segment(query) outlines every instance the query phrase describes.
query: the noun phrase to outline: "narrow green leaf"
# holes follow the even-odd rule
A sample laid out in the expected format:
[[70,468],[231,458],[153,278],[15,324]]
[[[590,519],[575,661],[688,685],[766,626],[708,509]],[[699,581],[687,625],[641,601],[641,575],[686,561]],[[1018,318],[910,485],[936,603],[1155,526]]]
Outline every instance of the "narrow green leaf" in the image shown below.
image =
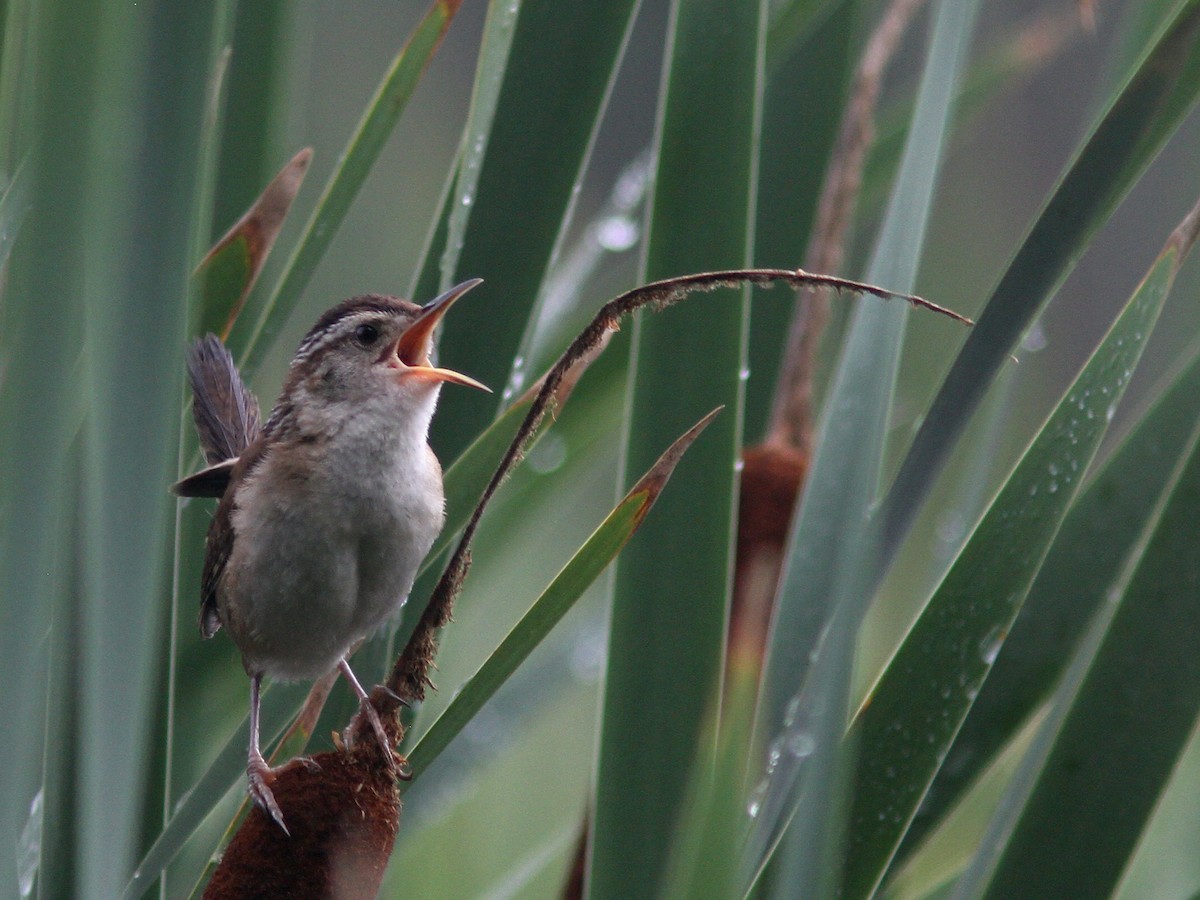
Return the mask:
[[991,296],[977,324],[952,367],[903,462],[877,518],[881,526],[883,562],[890,561],[955,442],[1009,353],[1051,294],[1065,278],[1097,232],[1200,96],[1200,0],[1187,0],[1164,27],[1159,38],[1102,115],[1054,190]]
[[[218,156],[217,180],[212,217],[219,226],[235,220],[251,203],[274,172],[284,145],[287,113],[302,98],[294,96],[289,84],[296,36],[306,28],[305,13],[299,12],[286,0],[255,0],[250,3],[237,3],[235,8],[226,92]],[[210,228],[209,241],[217,237]]]
[[195,257],[198,193],[203,177],[205,95],[219,50],[213,41],[228,4],[181,5],[151,17],[127,7],[105,7],[94,35],[81,36],[87,25],[76,25],[75,39],[101,47],[90,86],[70,102],[79,120],[55,136],[62,143],[81,141],[88,150],[81,243],[55,243],[60,254],[83,258],[85,426],[77,543],[78,579],[71,624],[78,641],[70,664],[77,687],[66,700],[77,705],[75,744],[82,749],[73,764],[75,890],[102,896],[116,895],[138,856],[144,811],[152,801],[150,768],[159,717],[155,693],[165,647],[161,638],[167,608],[162,591],[168,564],[172,505],[162,490],[176,472],[181,374],[176,351],[186,336],[186,283]]
[[[709,897],[719,900],[737,896],[741,862],[738,852],[745,842],[746,806],[742,774],[745,770],[747,748],[751,747],[757,683],[752,673],[741,673],[733,666],[723,687],[723,695],[712,695],[705,723],[705,735],[698,743],[699,750],[693,761],[688,794],[681,813],[660,896],[682,900]],[[706,748],[716,744],[715,764],[710,764]]]
[[[804,800],[791,826],[787,858],[790,871],[778,876],[778,892],[817,897],[829,888],[841,840],[842,749],[856,635],[869,595],[861,587],[874,555],[865,526],[877,493],[907,312],[901,305],[860,303],[830,390],[816,452],[793,530],[763,676],[758,726],[761,743],[773,749],[752,830],[746,862],[748,879],[756,877],[803,796]],[[938,3],[931,43],[902,165],[868,270],[869,280],[908,291],[914,283],[946,138],[955,89],[973,27],[977,3],[951,2]],[[813,654],[819,650],[817,664],[809,674]],[[788,751],[795,746],[809,748],[806,753]]]
[[866,897],[879,883],[907,827],[998,654],[1098,446],[1160,312],[1186,246],[1173,236],[1121,315],[1030,446],[870,694],[850,733],[861,749],[855,781],[845,879],[845,896]]
[[450,705],[434,722],[414,746],[408,757],[414,776],[419,776],[538,645],[615,557],[639,528],[666,485],[680,459],[699,435],[718,414],[719,409],[711,412],[675,441],[633,487],[569,561],[475,674],[465,682]]
[[1084,488],[1072,506],[995,663],[956,738],[898,852],[903,857],[943,815],[1027,716],[1050,695],[1067,662],[1063,649],[1074,645],[1106,594],[1125,554],[1157,503],[1164,486],[1187,447],[1187,440],[1197,416],[1197,400],[1200,396],[1200,354],[1196,354],[1188,367],[1168,387],[1151,392],[1157,402]]
[[[688,793],[689,759],[711,767],[715,744],[697,745],[705,736],[705,716],[722,674],[741,423],[749,292],[725,289],[708,302],[635,318],[625,466],[637,471],[651,463],[660,448],[707,407],[724,402],[730,410],[680,471],[662,514],[649,524],[646,538],[628,549],[617,569],[593,819],[589,883],[594,898],[644,896],[660,887],[678,814]],[[718,4],[681,0],[672,4],[657,131],[657,168],[642,280],[743,265],[751,255],[764,71],[766,3],[754,0]]]
[[1047,716],[1040,709],[1016,730],[1005,745],[953,807],[946,812],[933,831],[927,834],[920,847],[901,863],[894,864],[879,895],[890,900],[921,900],[954,884],[979,856],[979,848],[998,819],[997,811],[1007,790],[1025,759]]
[[[1039,773],[1043,768],[1070,709],[1071,700],[1078,695],[1082,683],[1111,622],[1115,607],[1106,604],[1101,606],[1072,654],[1062,678],[1026,749],[1009,778],[984,834],[966,868],[951,886],[953,900],[981,897],[1011,834],[1028,801]],[[1178,483],[1182,465],[1172,472],[1166,493],[1170,492]],[[1137,556],[1144,545],[1144,536],[1127,560]],[[1188,444],[1194,449],[1198,430],[1189,439]]]
[[429,61],[439,46],[462,0],[435,0],[410,38],[394,59],[346,147],[310,218],[278,284],[266,302],[257,322],[244,340],[234,333],[234,345],[242,347],[243,371],[249,373],[255,370],[319,264],[406,106]]
[[26,163],[21,163],[0,194],[0,267],[6,262],[12,250],[13,245],[20,232],[22,224],[29,209],[29,177]]
[[482,166],[486,155],[513,42],[522,0],[505,3],[489,3],[487,12],[467,123],[465,127],[452,189],[446,199],[447,207],[446,239],[438,264],[440,273],[438,292],[445,290],[458,280],[455,276],[464,242],[464,237],[477,195]]
[[820,28],[837,10],[842,4],[836,0],[788,0],[773,5],[768,32],[767,57],[770,70],[773,74],[774,68],[797,42],[804,39]]
[[1129,579],[1117,578],[1112,594],[1119,594],[1107,628],[1075,695],[1069,699],[1065,721],[1054,733],[1050,749],[1012,831],[987,890],[987,897],[1032,896],[1031,890],[1047,896],[1110,896],[1116,888],[1200,713],[1200,618],[1197,614],[1195,585],[1200,578],[1200,547],[1193,528],[1200,513],[1200,455],[1192,438],[1192,450],[1160,513],[1151,518],[1152,535],[1129,554],[1136,567]]
[[[829,4],[810,34],[776,61],[770,53],[778,28],[773,24],[768,39],[768,74],[765,89],[755,234],[755,260],[768,265],[802,262],[843,112],[844,101],[856,60],[859,10],[856,4],[841,1]],[[776,387],[777,374],[786,343],[779,336],[786,333],[795,311],[795,302],[784,304],[756,289],[753,297],[748,356],[754,369],[748,382],[745,432],[748,442],[763,434]],[[815,4],[792,3],[791,7],[812,11]]]
[[199,287],[201,316],[198,333],[215,333],[225,340],[257,279],[304,179],[312,154],[311,148],[305,148],[295,155],[270,183],[256,201],[203,258],[193,276]]
[[[68,747],[44,759],[43,739],[56,733],[54,720],[74,713],[73,702],[47,694],[48,685],[71,685],[67,663],[71,655],[57,652],[68,641],[61,629],[51,630],[68,608],[72,548],[64,538],[79,500],[72,447],[82,419],[82,375],[78,352],[83,340],[83,265],[79,253],[63,253],[62,247],[81,247],[89,160],[81,109],[71,101],[85,95],[96,82],[96,44],[88,27],[96,11],[59,8],[34,17],[30,9],[23,18],[29,27],[5,36],[3,97],[6,126],[20,127],[26,140],[29,213],[4,275],[4,327],[0,331],[0,422],[0,459],[8,472],[22,474],[0,479],[0,581],[5,602],[0,607],[0,671],[10,688],[0,693],[0,718],[15,725],[8,733],[8,770],[0,783],[0,844],[11,849],[0,854],[0,887],[14,894],[19,881],[16,853],[35,801],[53,813],[66,791],[56,791],[71,760]],[[39,857],[24,862],[20,874],[32,883],[35,865],[51,865],[69,876],[72,834],[52,814],[38,834]],[[57,340],[44,341],[46,297],[56,298]],[[19,26],[21,8],[13,8],[6,25]],[[18,56],[25,63],[18,75],[14,65]]]
[[[487,279],[480,291],[493,300],[495,312],[484,329],[468,319],[447,320],[440,347],[449,358],[472,360],[472,372],[487,384],[505,386],[501,406],[522,391],[531,373],[522,366],[510,379],[521,338],[535,312],[535,302],[568,223],[625,47],[638,3],[633,0],[522,0],[509,50],[493,60],[486,48],[477,77],[477,100],[485,82],[500,86],[489,121],[474,122],[484,111],[473,105],[462,165],[463,176],[443,208],[441,221],[448,221],[448,237],[435,241],[422,266],[419,296],[476,274]],[[434,443],[443,453],[458,454],[486,425],[496,410],[447,394],[433,426]]]
[[[466,448],[445,472],[444,489],[446,504],[446,523],[422,565],[422,573],[448,548],[469,518],[535,399],[542,383],[540,379],[514,402]],[[553,401],[555,417],[560,414],[575,385],[602,348],[582,359],[572,368],[555,393]],[[537,431],[530,439],[528,450],[532,448],[553,422],[554,416],[548,416],[541,423]]]

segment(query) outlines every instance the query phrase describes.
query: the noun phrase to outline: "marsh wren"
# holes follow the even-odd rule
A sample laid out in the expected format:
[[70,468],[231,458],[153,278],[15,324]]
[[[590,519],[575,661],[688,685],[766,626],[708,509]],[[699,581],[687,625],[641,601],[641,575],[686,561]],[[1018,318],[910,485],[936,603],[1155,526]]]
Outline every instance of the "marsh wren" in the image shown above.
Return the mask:
[[481,282],[477,279],[456,286],[423,307],[392,297],[371,294],[352,298],[326,312],[298,345],[278,401],[264,425],[259,427],[258,407],[220,341],[210,334],[192,346],[188,362],[197,428],[209,466],[174,486],[181,496],[217,496],[221,498],[208,532],[202,580],[201,631],[208,638],[224,626],[239,649],[251,686],[248,777],[250,797],[287,831],[271,788],[275,776],[259,748],[259,698],[263,675],[280,680],[316,680],[338,667],[354,690],[390,760],[394,750],[346,659],[351,649],[388,619],[406,600],[419,566],[444,523],[443,472],[426,438],[442,382],[488,389],[470,377],[430,364],[432,330],[454,301]]

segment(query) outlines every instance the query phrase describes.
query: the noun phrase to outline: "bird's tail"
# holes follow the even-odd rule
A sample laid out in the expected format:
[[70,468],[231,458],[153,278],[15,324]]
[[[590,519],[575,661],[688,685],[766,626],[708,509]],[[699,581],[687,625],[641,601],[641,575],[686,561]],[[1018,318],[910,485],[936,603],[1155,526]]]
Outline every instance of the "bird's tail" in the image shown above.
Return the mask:
[[236,458],[257,438],[261,430],[260,412],[257,400],[243,382],[230,354],[219,338],[211,333],[194,342],[188,352],[187,367],[193,394],[193,413],[200,444],[209,466]]

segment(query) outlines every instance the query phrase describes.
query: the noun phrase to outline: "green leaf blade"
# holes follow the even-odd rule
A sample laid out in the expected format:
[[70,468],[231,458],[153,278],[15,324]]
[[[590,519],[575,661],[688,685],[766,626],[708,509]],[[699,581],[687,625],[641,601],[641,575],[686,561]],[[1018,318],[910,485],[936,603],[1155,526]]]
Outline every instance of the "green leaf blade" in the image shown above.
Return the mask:
[[1005,744],[1010,734],[1050,695],[1066,664],[1064,648],[1075,645],[1106,594],[1107,588],[1119,571],[1125,551],[1136,539],[1188,445],[1187,440],[1195,422],[1200,391],[1200,356],[1196,356],[1188,368],[1163,391],[1157,402],[1081,492],[1068,513],[997,660],[974,703],[906,836],[899,855],[914,847]]
[[1093,235],[1108,218],[1200,96],[1200,1],[1183,4],[1105,113],[1064,174],[995,290],[946,378],[907,455],[880,512],[885,556],[893,555],[957,437],[1020,336],[1085,249]]
[[[636,320],[624,466],[637,471],[649,466],[660,448],[706,408],[721,402],[729,411],[676,474],[674,487],[642,540],[628,548],[617,569],[592,831],[589,883],[593,898],[644,896],[661,885],[676,819],[688,793],[689,759],[711,767],[716,745],[704,740],[709,703],[722,675],[741,424],[749,292],[720,290],[701,303],[683,305],[660,315],[639,314]],[[719,4],[685,1],[673,4],[659,104],[658,167],[651,207],[643,281],[696,272],[748,264],[752,246],[766,10],[758,0]]]
[[[818,447],[793,527],[760,691],[757,736],[764,748],[787,740],[776,733],[792,729],[791,720],[806,723],[803,737],[816,748],[810,756],[781,754],[779,767],[768,766],[760,807],[752,826],[746,877],[754,879],[769,859],[789,821],[788,872],[779,876],[779,892],[811,897],[831,888],[833,861],[841,857],[843,743],[855,641],[869,593],[860,586],[874,565],[875,549],[867,525],[878,490],[907,315],[901,305],[860,302],[827,398]],[[868,271],[868,280],[898,290],[910,290],[915,280],[948,130],[954,92],[974,25],[977,3],[939,3],[908,144]],[[802,708],[789,715],[794,702]]]
[[867,896],[880,881],[908,825],[997,656],[1104,433],[1160,311],[1177,268],[1178,251],[1169,245],[1021,460],[872,691],[851,733],[862,749],[857,770],[846,871],[847,897]]
[[639,528],[666,485],[681,457],[717,414],[716,409],[676,440],[612,511],[574,555],[481,667],[462,687],[451,704],[433,723],[412,749],[409,759],[414,776],[419,776],[545,637],[618,554]]
[[[420,291],[433,291],[465,277],[482,276],[487,280],[481,291],[497,305],[485,329],[466,319],[447,319],[440,346],[449,359],[472,359],[474,376],[497,388],[508,383],[522,336],[536,312],[536,298],[566,228],[624,50],[638,3],[628,0],[597,3],[587,0],[523,0],[509,51],[498,70],[480,71],[479,78],[503,80],[488,130],[468,135],[472,147],[481,140],[486,145],[474,185],[456,185],[440,216],[448,225],[446,238],[436,238],[421,270]],[[439,415],[433,425],[434,445],[456,454],[485,426],[495,410],[448,395],[442,403],[449,414]]]
[[1080,896],[1107,896],[1115,891],[1200,714],[1200,629],[1196,613],[1195,586],[1200,576],[1200,547],[1194,539],[1193,526],[1200,509],[1200,454],[1194,429],[1186,443],[1190,452],[1175,470],[1162,503],[1147,520],[1145,536],[1132,544],[1095,621],[1104,628],[1090,657],[1081,657],[1087,672],[1061,701],[1064,719],[1052,738],[1010,835],[999,839],[1003,850],[984,896],[1008,897],[1025,890],[1078,892]]
[[389,68],[346,147],[305,228],[304,233],[288,261],[280,281],[266,302],[258,320],[246,337],[233,334],[235,346],[242,347],[243,371],[250,373],[257,368],[323,257],[412,95],[429,61],[438,48],[462,0],[436,0]]

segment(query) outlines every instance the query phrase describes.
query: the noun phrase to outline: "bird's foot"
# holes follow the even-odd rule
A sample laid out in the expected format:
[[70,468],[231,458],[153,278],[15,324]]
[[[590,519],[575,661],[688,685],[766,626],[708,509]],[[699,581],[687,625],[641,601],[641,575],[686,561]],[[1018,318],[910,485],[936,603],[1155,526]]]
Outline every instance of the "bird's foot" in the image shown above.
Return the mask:
[[[400,780],[406,781],[412,778],[411,768],[407,759],[396,751],[393,740],[389,737],[376,709],[367,697],[363,697],[360,702],[360,714],[365,716],[386,759],[390,760]],[[354,746],[351,740],[350,746]]]
[[282,813],[274,797],[271,787],[276,778],[276,771],[270,767],[260,753],[252,752],[247,765],[248,791],[253,802],[266,812],[289,837],[290,833],[285,825]]

